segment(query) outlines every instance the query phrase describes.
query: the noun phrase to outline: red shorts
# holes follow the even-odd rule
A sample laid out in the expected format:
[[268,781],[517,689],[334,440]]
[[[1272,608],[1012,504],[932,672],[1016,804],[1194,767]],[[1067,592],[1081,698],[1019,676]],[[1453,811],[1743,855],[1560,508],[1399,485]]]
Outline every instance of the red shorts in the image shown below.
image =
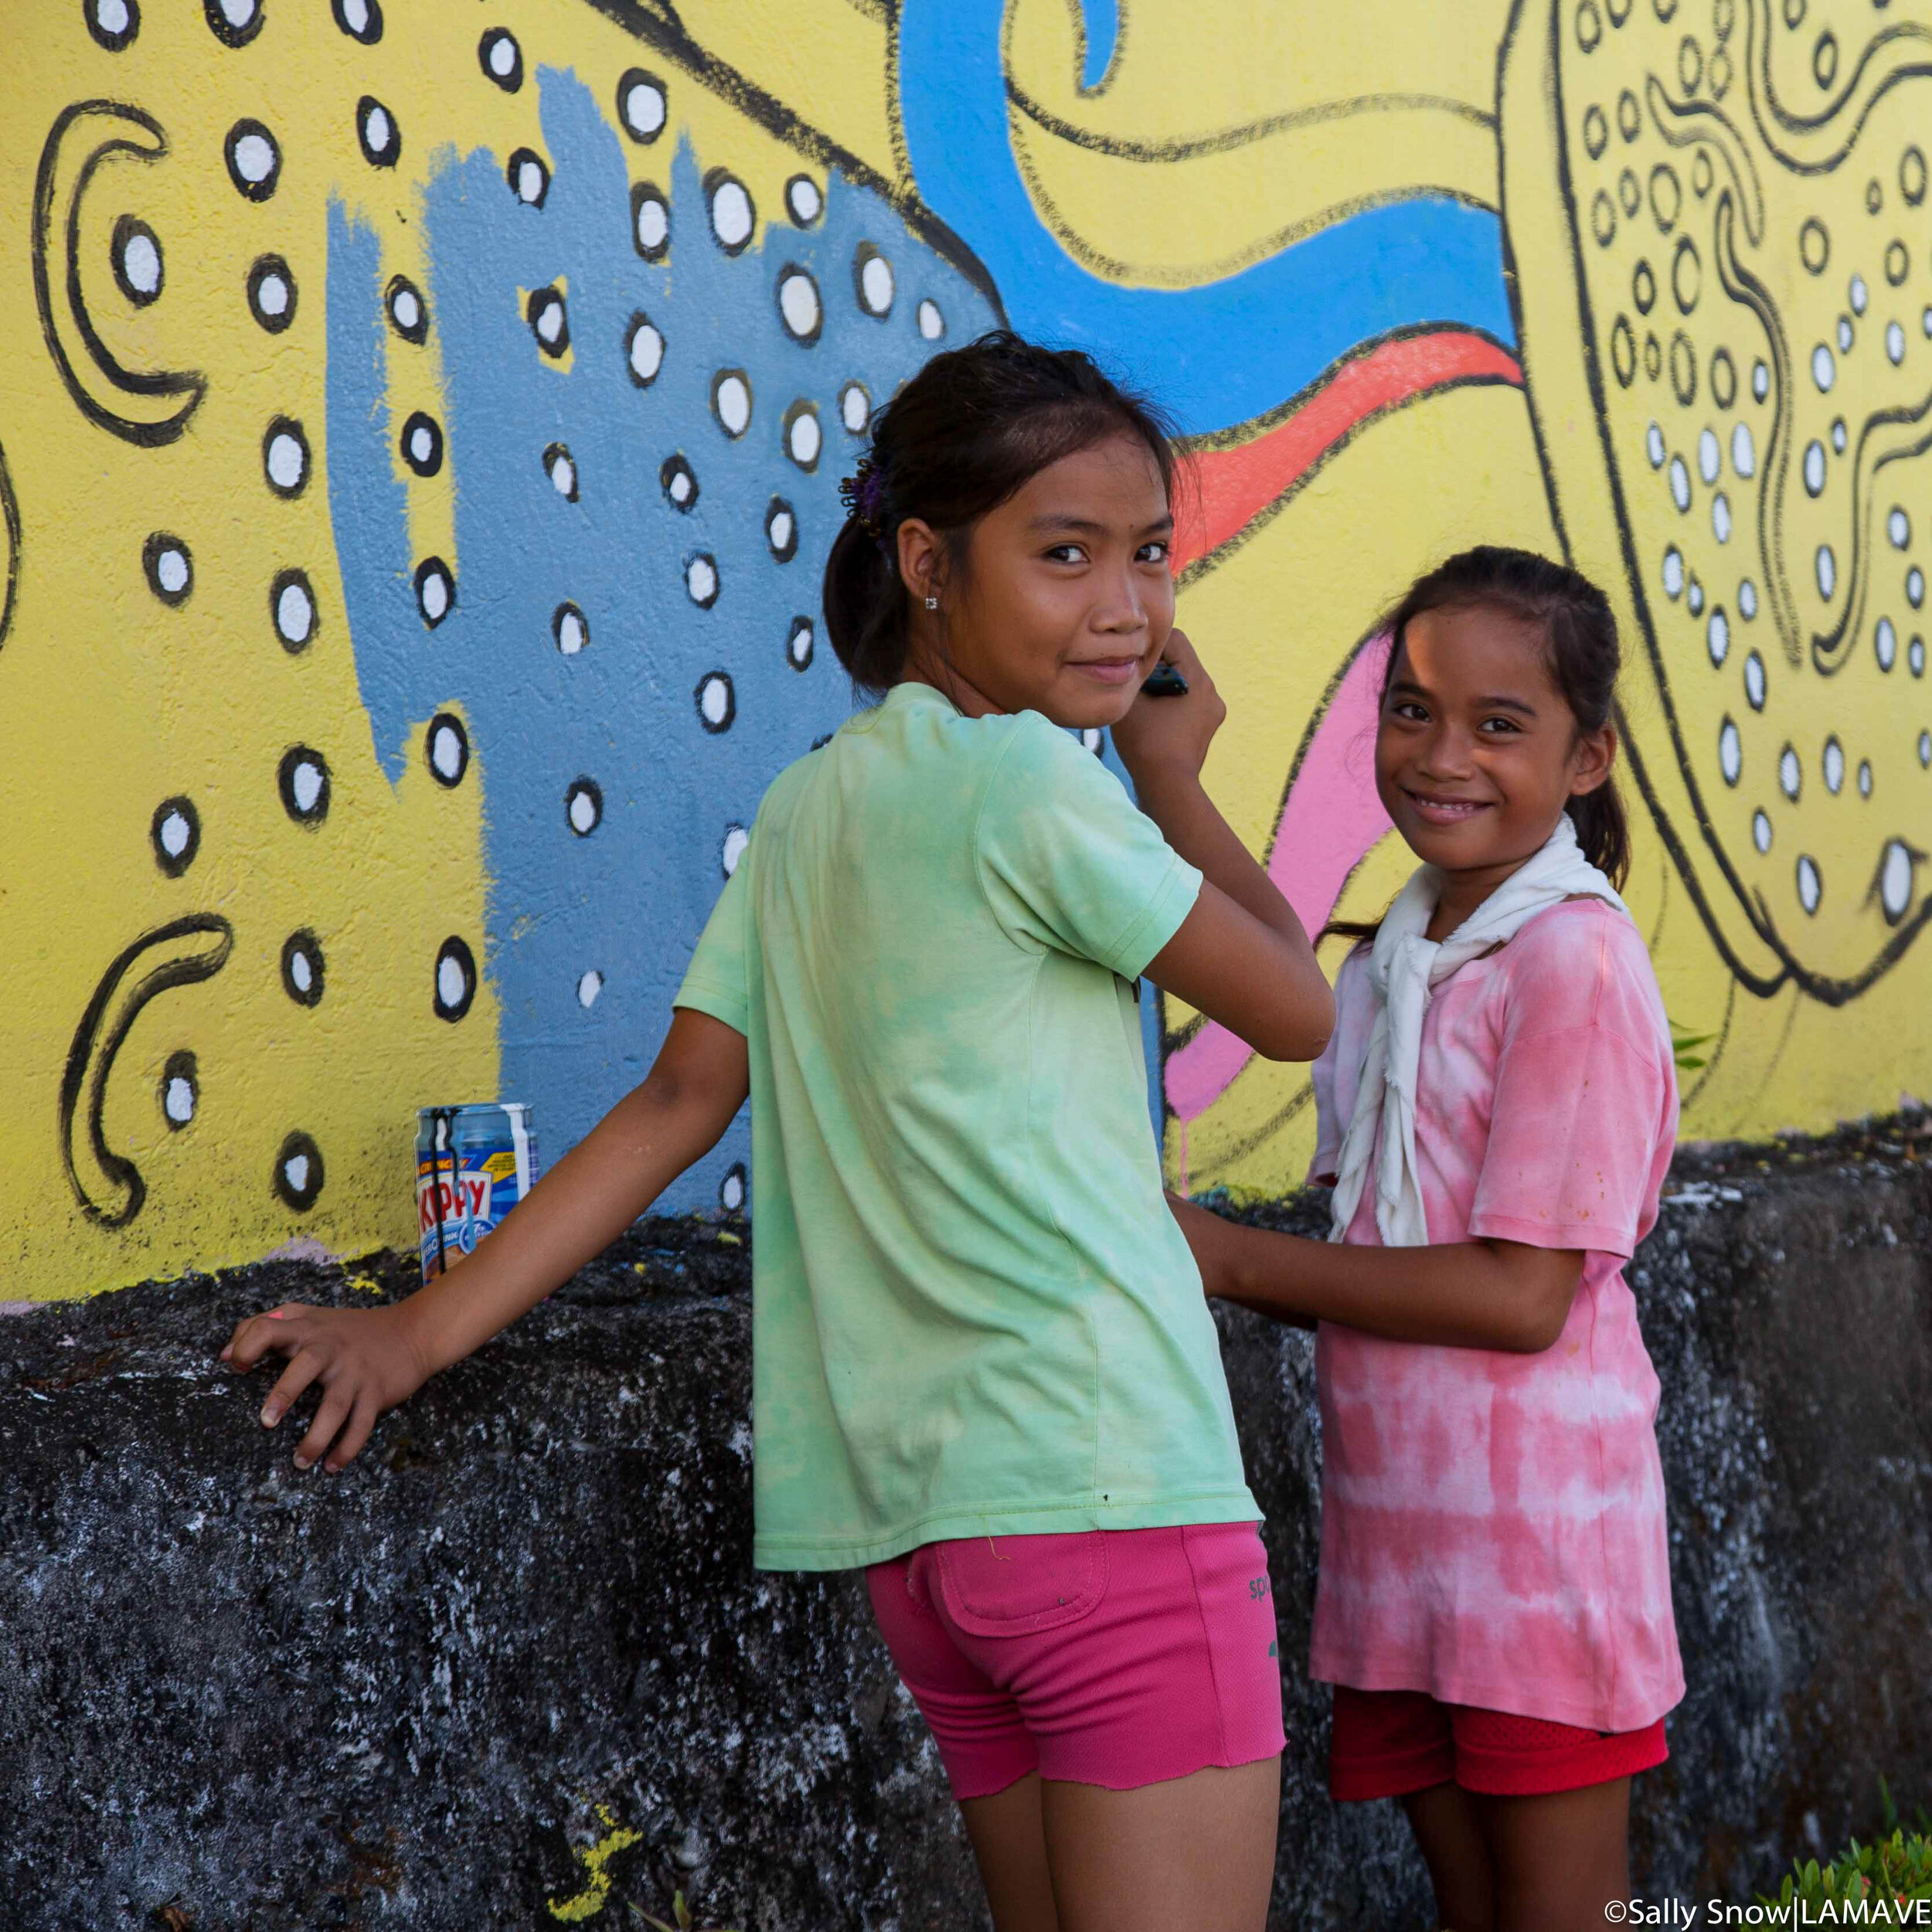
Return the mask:
[[1632,1733],[1604,1733],[1475,1707],[1448,1705],[1412,1690],[1370,1692],[1335,1685],[1329,1782],[1331,1794],[1338,1802],[1397,1797],[1451,1781],[1473,1793],[1498,1795],[1545,1794],[1605,1783],[1652,1767],[1668,1757],[1662,1719]]
[[947,1540],[869,1567],[866,1573],[878,1626],[902,1679],[930,1726],[955,1798],[990,1796],[1037,1769],[1043,1778],[1128,1789],[1279,1756],[1284,1747],[1276,1626],[1264,1551],[1252,1522]]

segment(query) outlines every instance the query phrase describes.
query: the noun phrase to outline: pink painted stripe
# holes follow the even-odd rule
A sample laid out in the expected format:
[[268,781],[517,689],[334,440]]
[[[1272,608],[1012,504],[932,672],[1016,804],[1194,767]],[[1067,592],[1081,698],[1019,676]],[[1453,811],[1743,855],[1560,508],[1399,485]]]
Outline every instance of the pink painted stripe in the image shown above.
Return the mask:
[[[1352,870],[1391,825],[1373,787],[1373,744],[1387,641],[1385,635],[1370,641],[1357,652],[1318,726],[1288,794],[1271,844],[1269,875],[1312,936],[1327,922]],[[1168,1102],[1183,1123],[1194,1120],[1222,1095],[1253,1055],[1247,1044],[1224,1027],[1210,1021],[1165,1062],[1164,1084]]]

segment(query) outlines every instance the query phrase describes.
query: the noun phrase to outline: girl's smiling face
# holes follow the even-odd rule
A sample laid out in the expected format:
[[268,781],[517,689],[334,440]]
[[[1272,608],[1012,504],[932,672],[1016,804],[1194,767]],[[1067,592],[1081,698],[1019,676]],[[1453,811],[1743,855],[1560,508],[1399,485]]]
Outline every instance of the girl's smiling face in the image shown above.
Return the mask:
[[[1047,465],[971,528],[962,570],[949,570],[943,543],[923,522],[909,518],[899,528],[900,573],[914,594],[907,674],[947,691],[968,711],[1036,709],[1065,727],[1110,727],[1126,714],[1172,630],[1175,598],[1169,560],[1173,522],[1158,464],[1139,438],[1121,433]],[[923,608],[927,594],[940,599],[937,614]]]
[[1410,620],[1383,699],[1375,753],[1377,791],[1396,829],[1417,855],[1451,876],[1444,909],[1466,913],[1543,847],[1570,798],[1597,789],[1610,777],[1617,747],[1614,726],[1583,733],[1550,670],[1545,641],[1538,628],[1481,604],[1434,607]]

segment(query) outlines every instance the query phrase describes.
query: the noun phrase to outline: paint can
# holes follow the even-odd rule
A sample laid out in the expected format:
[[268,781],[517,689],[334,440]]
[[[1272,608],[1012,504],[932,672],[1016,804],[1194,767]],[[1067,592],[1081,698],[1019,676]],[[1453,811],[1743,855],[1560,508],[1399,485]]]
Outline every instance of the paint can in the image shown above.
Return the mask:
[[426,1283],[473,1251],[478,1242],[495,1228],[538,1179],[536,1146],[531,1107],[519,1103],[487,1103],[420,1108],[416,1148],[419,1243],[422,1277]]

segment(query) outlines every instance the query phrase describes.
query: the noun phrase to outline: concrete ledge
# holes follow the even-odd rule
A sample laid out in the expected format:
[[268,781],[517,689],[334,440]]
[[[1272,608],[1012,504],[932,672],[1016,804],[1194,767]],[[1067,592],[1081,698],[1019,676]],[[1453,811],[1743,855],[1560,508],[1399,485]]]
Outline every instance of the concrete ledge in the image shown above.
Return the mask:
[[[338,1478],[292,1473],[289,1427],[269,1438],[253,1422],[263,1380],[238,1386],[212,1359],[237,1315],[287,1298],[351,1302],[354,1274],[406,1286],[409,1262],[386,1257],[352,1270],[294,1260],[41,1308],[0,1323],[0,1886],[17,1932],[160,1925],[262,1932],[637,1924],[682,1888],[706,1922],[771,1932],[983,1924],[972,1869],[929,1746],[876,1640],[857,1580],[760,1577],[750,1570],[748,1264],[735,1230],[648,1223],[513,1332],[384,1421],[364,1459]],[[1634,1843],[1643,1893],[1743,1897],[1789,1859],[1872,1822],[1882,1774],[1905,1803],[1932,1799],[1932,1127],[1917,1118],[1835,1143],[1689,1156],[1634,1279],[1661,1379],[1678,1617],[1692,1688],[1672,1724],[1672,1761],[1640,1783]],[[1277,1578],[1291,1732],[1275,1925],[1420,1927],[1427,1889],[1389,1807],[1331,1808],[1323,1792],[1326,1696],[1302,1681],[1315,1534],[1317,1437],[1308,1338],[1236,1312],[1223,1321],[1225,1355]],[[1264,1217],[1313,1227],[1312,1200]]]

